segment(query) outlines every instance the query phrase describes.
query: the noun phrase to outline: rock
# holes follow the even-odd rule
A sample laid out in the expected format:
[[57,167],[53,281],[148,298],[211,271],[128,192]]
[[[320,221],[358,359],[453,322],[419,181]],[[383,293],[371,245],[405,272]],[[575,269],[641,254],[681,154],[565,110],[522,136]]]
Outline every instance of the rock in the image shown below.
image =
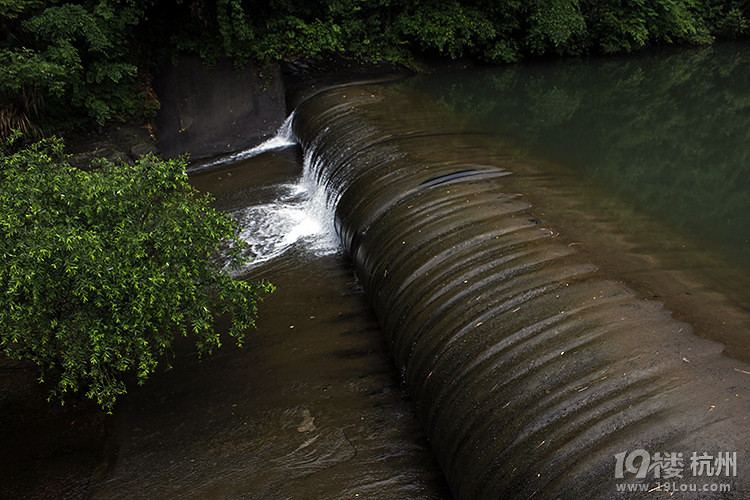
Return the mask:
[[87,168],[93,160],[103,158],[113,162],[124,161],[128,163],[132,163],[141,156],[148,153],[159,154],[156,144],[147,126],[140,126],[133,124],[114,124],[97,131],[92,131],[82,134],[70,134],[66,136],[66,152],[70,154],[69,163],[79,168]]
[[229,59],[219,61],[214,67],[208,68],[199,58],[186,56],[180,59],[176,65],[165,68],[156,78],[154,86],[161,103],[161,108],[156,117],[154,127],[159,150],[166,156],[173,157],[188,153],[193,160],[215,156],[252,147],[259,144],[274,134],[287,115],[281,71],[277,65],[262,71],[249,64],[242,69],[237,70]]
[[130,153],[132,157],[140,157],[150,153],[153,154],[157,154],[158,151],[155,144],[149,143],[139,143],[134,145],[130,149]]

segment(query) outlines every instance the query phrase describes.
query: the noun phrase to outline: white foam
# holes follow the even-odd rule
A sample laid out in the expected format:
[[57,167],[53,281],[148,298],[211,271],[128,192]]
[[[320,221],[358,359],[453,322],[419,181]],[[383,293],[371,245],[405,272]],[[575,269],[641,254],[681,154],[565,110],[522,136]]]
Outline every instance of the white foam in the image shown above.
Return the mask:
[[310,154],[306,154],[304,158],[303,173],[296,183],[277,185],[277,197],[269,203],[250,206],[234,211],[231,216],[241,225],[240,237],[246,244],[244,255],[252,259],[239,269],[234,270],[228,269],[234,275],[240,274],[257,265],[277,258],[293,249],[311,253],[317,256],[330,255],[340,251],[341,246],[334,228],[334,204],[330,202],[323,186],[317,185],[315,171]]

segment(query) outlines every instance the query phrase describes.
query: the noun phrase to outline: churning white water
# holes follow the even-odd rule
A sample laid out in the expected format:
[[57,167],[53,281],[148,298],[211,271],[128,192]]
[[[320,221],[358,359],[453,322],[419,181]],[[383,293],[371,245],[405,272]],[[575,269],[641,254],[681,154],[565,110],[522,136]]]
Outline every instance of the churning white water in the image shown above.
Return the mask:
[[[250,205],[234,211],[230,214],[240,225],[240,238],[247,244],[243,252],[250,260],[237,269],[227,268],[230,273],[238,275],[259,264],[274,259],[292,249],[319,255],[325,255],[338,252],[341,248],[339,240],[335,233],[333,209],[335,200],[329,200],[324,188],[316,182],[318,166],[312,161],[310,154],[305,154],[303,162],[303,172],[297,182],[272,186],[275,196],[272,202]],[[225,159],[223,163],[232,163],[255,156],[260,164],[249,164],[247,168],[263,168],[261,154],[273,150],[298,144],[291,129],[292,114],[274,137],[251,150],[234,154],[231,160]]]

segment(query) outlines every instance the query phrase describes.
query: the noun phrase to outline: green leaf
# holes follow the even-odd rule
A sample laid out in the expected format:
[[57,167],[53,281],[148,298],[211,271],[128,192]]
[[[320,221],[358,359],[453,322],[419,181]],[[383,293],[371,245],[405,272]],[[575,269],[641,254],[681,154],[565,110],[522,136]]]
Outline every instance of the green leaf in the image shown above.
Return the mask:
[[199,196],[187,182],[184,161],[143,157],[132,166],[101,161],[98,168],[82,171],[65,164],[61,141],[52,138],[13,153],[0,152],[0,324],[0,345],[8,356],[33,360],[56,382],[55,396],[82,391],[109,411],[126,389],[125,382],[129,372],[144,382],[171,348],[175,335],[190,331],[200,352],[208,352],[222,344],[213,326],[218,315],[229,311],[234,319],[229,333],[241,343],[248,327],[252,326],[262,292],[272,291],[271,285],[236,282],[227,276],[211,258],[225,239],[240,246],[231,218],[212,209],[207,198]]

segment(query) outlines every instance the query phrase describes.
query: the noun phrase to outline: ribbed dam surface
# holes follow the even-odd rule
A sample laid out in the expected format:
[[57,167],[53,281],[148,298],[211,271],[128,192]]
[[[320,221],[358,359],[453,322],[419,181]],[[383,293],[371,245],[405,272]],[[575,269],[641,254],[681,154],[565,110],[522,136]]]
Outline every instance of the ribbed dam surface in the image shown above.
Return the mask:
[[[657,482],[670,477],[664,457],[675,457],[671,471],[681,470],[677,480],[706,490],[680,492],[683,497],[746,498],[750,493],[748,365],[722,355],[722,344],[697,337],[689,324],[677,321],[659,300],[645,300],[623,283],[601,273],[594,258],[582,254],[535,214],[535,207],[507,185],[514,158],[475,147],[472,137],[482,133],[425,119],[417,123],[398,119],[401,94],[388,86],[365,85],[330,89],[305,100],[295,111],[293,127],[315,180],[326,189],[329,205],[335,210],[336,230],[354,266],[451,489],[457,498],[559,498],[668,497],[670,485],[659,487]],[[692,453],[711,455],[721,475],[697,476],[690,466]],[[652,485],[646,493],[621,493],[617,486],[627,483]],[[729,484],[730,492],[709,492],[720,483]]]

